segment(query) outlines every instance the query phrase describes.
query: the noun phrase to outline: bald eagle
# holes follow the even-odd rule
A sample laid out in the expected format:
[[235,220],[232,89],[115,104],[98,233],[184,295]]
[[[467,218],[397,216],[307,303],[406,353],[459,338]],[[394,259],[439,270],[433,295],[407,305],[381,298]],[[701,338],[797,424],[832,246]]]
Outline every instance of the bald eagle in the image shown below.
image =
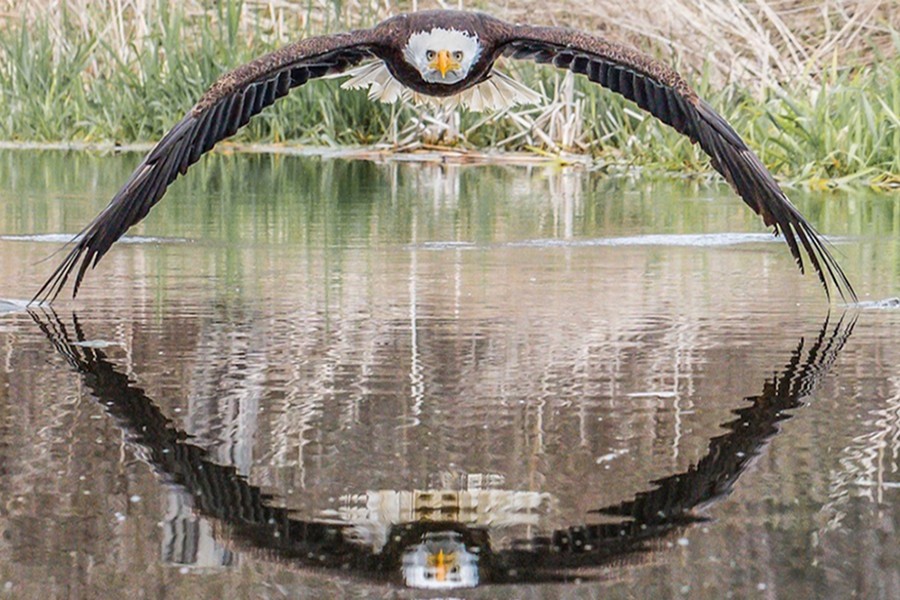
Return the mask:
[[482,13],[441,10],[398,15],[368,29],[304,39],[268,54],[222,75],[144,158],[105,209],[73,240],[73,247],[32,300],[53,302],[74,271],[73,298],[89,266],[93,267],[131,226],[143,219],[164,194],[168,186],[218,142],[234,134],[254,116],[293,89],[313,79],[348,72],[350,87],[368,87],[371,97],[390,102],[403,97],[430,98],[479,110],[492,109],[534,101],[534,93],[518,82],[494,70],[495,61],[502,56],[545,63],[580,74],[621,95],[700,145],[715,168],[775,233],[782,233],[800,270],[804,271],[803,250],[829,296],[832,284],[845,300],[857,300],[853,288],[820,236],[788,199],[767,169],[731,126],[671,68],[631,48],[571,29],[511,24]]

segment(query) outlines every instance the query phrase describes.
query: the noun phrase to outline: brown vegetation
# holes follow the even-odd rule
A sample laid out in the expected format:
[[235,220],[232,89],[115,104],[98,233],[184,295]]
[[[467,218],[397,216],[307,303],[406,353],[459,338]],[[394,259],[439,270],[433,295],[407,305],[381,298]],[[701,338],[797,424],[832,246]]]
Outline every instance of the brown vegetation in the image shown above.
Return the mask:
[[[272,48],[306,36],[371,25],[394,13],[434,7],[480,9],[513,21],[571,26],[638,47],[675,67],[738,128],[778,176],[814,182],[860,181],[892,185],[900,179],[900,16],[895,0],[641,0],[632,2],[556,0],[529,2],[352,0],[59,0],[0,0],[0,100],[7,109],[0,117],[0,138],[17,141],[142,142],[158,139],[221,73]],[[319,82],[314,91],[292,95],[244,129],[235,141],[295,142],[319,145],[378,145],[392,149],[416,149],[433,142],[474,148],[570,150],[604,157],[607,162],[657,164],[681,170],[705,162],[691,146],[623,100],[576,79],[526,65],[517,67],[519,77],[548,97],[544,104],[495,116],[433,110],[415,106],[388,107],[369,103],[363,94],[341,93],[334,82]]]
[[[337,3],[327,0],[245,0],[241,7],[240,32],[247,37],[264,37],[267,42],[288,42],[304,35],[369,25],[395,13],[428,8],[461,8],[485,10],[505,19],[585,28],[616,41],[625,41],[661,56],[675,56],[673,60],[689,69],[707,69],[717,82],[736,82],[756,90],[799,80],[814,83],[819,73],[834,66],[859,67],[880,56],[890,56],[898,51],[892,36],[900,27],[900,13],[894,0],[637,0],[625,3],[612,0],[598,0],[588,3],[564,0],[537,3],[530,0],[507,0],[496,4],[479,1],[442,1],[352,0]],[[55,34],[54,41],[63,48],[73,28],[104,42],[127,64],[141,50],[148,35],[172,8],[167,0],[0,0],[0,18],[10,23],[46,23]],[[191,23],[226,18],[219,3],[200,0],[179,2]]]

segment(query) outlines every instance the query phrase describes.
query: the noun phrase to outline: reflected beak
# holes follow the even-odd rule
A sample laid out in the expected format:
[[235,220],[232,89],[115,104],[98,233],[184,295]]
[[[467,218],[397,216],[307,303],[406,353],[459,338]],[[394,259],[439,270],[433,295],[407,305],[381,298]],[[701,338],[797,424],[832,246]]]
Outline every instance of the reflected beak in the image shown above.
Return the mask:
[[457,70],[460,68],[460,64],[454,60],[452,58],[449,51],[445,50],[440,50],[434,60],[430,63],[429,67],[440,72],[442,78],[445,78],[447,73],[452,70]]
[[453,553],[445,554],[442,549],[435,555],[431,555],[428,560],[431,565],[435,568],[435,577],[437,581],[446,581],[448,572],[452,565],[455,559]]
[[[440,550],[437,558],[436,565],[436,571],[437,569],[436,578],[440,581],[446,580],[447,567],[443,550]],[[442,77],[443,75],[443,69],[442,71]]]

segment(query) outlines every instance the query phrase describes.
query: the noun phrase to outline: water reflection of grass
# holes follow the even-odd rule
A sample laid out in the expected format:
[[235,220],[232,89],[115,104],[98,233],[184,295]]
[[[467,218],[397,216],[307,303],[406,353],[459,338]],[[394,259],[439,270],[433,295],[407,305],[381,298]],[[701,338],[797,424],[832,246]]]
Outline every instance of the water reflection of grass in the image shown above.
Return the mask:
[[[335,160],[267,155],[215,155],[199,163],[192,174],[175,182],[169,194],[130,235],[165,239],[162,243],[124,245],[93,278],[99,290],[114,280],[123,284],[160,278],[151,288],[166,293],[221,284],[223,294],[241,293],[266,298],[284,294],[284,277],[309,278],[309,293],[343,294],[325,282],[354,289],[389,286],[393,296],[403,296],[413,255],[425,271],[444,281],[449,263],[469,272],[472,285],[493,292],[516,278],[538,277],[544,268],[572,270],[596,278],[613,271],[627,273],[635,294],[647,294],[646,281],[664,281],[670,276],[657,270],[700,269],[694,293],[702,296],[708,270],[754,275],[787,273],[771,282],[804,284],[816,302],[821,300],[814,282],[798,276],[780,240],[708,250],[662,246],[607,247],[591,245],[595,239],[655,235],[762,233],[766,229],[725,184],[709,185],[702,180],[664,177],[610,177],[577,168],[433,165]],[[140,158],[140,154],[98,155],[89,153],[2,151],[0,159],[0,235],[74,234],[101,209]],[[895,293],[890,287],[900,274],[900,210],[892,195],[863,190],[822,193],[793,190],[794,201],[822,231],[841,240],[834,248],[861,290],[878,290],[879,298]],[[4,240],[0,243],[7,255],[0,276],[24,290],[6,297],[24,297],[42,282],[49,263],[35,264],[59,248],[59,244]],[[488,277],[497,261],[511,266],[498,278]],[[458,288],[435,285],[442,297],[454,298]]]
[[[411,7],[355,2],[287,8],[257,2],[223,1],[210,8],[194,3],[170,5],[167,1],[141,12],[117,1],[90,3],[71,0],[60,14],[41,14],[41,2],[6,13],[12,27],[0,28],[0,101],[7,109],[0,121],[0,137],[17,140],[113,140],[121,142],[156,139],[190,107],[200,92],[223,71],[298,36],[367,25],[390,13]],[[737,127],[781,176],[820,185],[836,182],[896,183],[900,172],[900,38],[881,10],[873,10],[841,29],[825,30],[813,14],[797,18],[772,7],[772,22],[748,10],[733,23],[720,23],[708,14],[709,26],[722,28],[723,40],[707,40],[708,48],[699,48],[697,40],[674,40],[673,47],[656,48],[659,55],[687,57],[695,65],[706,54],[706,71],[693,82]],[[549,145],[556,151],[567,139],[578,151],[594,153],[605,162],[623,162],[677,169],[701,169],[707,160],[681,136],[642,115],[632,104],[582,81],[562,86],[553,70],[523,66],[518,75],[549,93],[548,105],[480,126],[481,114],[463,114],[457,135],[462,146],[499,146],[510,150]],[[408,143],[422,138],[421,109],[370,104],[363,93],[342,92],[335,81],[321,81],[292,94],[252,122],[237,139],[326,144]],[[612,38],[638,39],[627,31],[655,32],[660,26],[649,11],[642,17],[638,6],[629,16],[610,9],[611,27],[604,28],[590,8],[586,20]],[[766,56],[769,66],[718,92],[713,90],[741,64],[750,73],[758,56]],[[672,27],[682,27],[703,3],[698,0],[670,5]],[[803,34],[783,30],[774,42],[764,38],[766,28],[780,23],[802,28]],[[844,43],[842,54],[833,56],[832,68],[823,68],[822,51]],[[559,118],[573,112],[583,114],[583,121],[561,127]],[[765,26],[756,35],[749,25],[758,22]],[[510,17],[521,8],[513,1]],[[733,62],[725,68],[722,57]]]
[[[711,186],[701,179],[672,179],[649,176],[612,178],[576,168],[564,169],[531,167],[428,165],[265,155],[215,155],[198,164],[190,175],[175,182],[171,197],[154,209],[149,219],[137,227],[132,234],[280,244],[314,239],[335,246],[346,244],[348,235],[357,245],[384,242],[405,244],[423,240],[461,241],[482,244],[528,239],[674,233],[764,231],[758,221],[725,184]],[[0,217],[3,234],[74,232],[101,209],[139,159],[139,154],[103,155],[79,152],[34,152],[4,151],[0,153],[0,179],[6,183],[0,193]],[[860,191],[830,191],[825,203],[820,192],[793,190],[794,201],[822,230],[834,236],[884,235],[900,237],[900,209],[892,196]]]

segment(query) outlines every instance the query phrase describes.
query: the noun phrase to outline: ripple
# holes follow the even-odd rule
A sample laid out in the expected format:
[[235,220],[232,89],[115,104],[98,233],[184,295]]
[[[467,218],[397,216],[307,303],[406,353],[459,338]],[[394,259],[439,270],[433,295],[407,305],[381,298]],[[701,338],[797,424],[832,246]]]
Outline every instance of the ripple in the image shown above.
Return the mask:
[[632,236],[579,239],[565,239],[549,238],[525,240],[494,244],[482,245],[465,241],[434,241],[410,245],[408,249],[420,249],[436,251],[447,250],[463,250],[482,249],[488,247],[517,247],[540,248],[609,246],[667,246],[690,247],[720,247],[756,243],[782,243],[782,239],[769,233],[723,233],[701,234],[652,234]]
[[566,240],[556,239],[540,239],[509,243],[508,246],[543,247],[577,247],[600,246],[676,246],[699,247],[717,247],[751,243],[782,241],[769,233],[715,233],[713,234],[657,234],[604,238]]
[[[16,241],[46,243],[63,244],[72,242],[80,238],[79,234],[55,233],[48,234],[18,235],[0,235],[0,241]],[[177,243],[184,243],[190,241],[184,238],[176,238],[149,236],[124,236],[116,242],[122,244]]]
[[427,242],[417,245],[411,245],[410,248],[419,248],[429,250],[446,250],[451,249],[455,250],[462,249],[475,249],[479,247],[474,243],[463,241],[434,241],[432,242]]
[[10,299],[0,299],[0,314],[10,313],[24,311],[27,309],[28,304],[28,300]]
[[6,313],[23,312],[28,310],[28,300],[20,300],[13,298],[0,298],[0,315]]
[[114,346],[118,346],[119,344],[113,341],[106,340],[100,339],[94,340],[88,340],[75,342],[71,342],[71,345],[80,347],[96,349],[103,349]]
[[872,309],[893,310],[900,309],[900,297],[893,297],[875,301],[864,301],[856,303],[854,306],[863,309]]

